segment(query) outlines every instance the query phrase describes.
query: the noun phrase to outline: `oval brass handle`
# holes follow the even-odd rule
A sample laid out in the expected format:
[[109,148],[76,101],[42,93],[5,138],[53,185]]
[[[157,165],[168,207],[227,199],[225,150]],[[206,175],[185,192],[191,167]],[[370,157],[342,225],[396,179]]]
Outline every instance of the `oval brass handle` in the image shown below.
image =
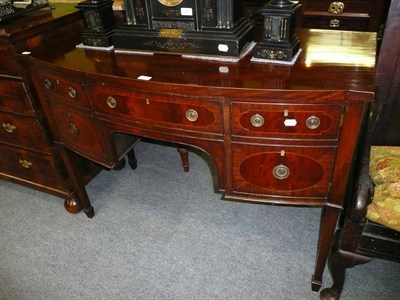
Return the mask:
[[46,78],[44,80],[44,84],[45,88],[49,90],[52,89],[52,84],[50,80]]
[[189,121],[193,122],[197,120],[199,116],[197,111],[193,109],[190,109],[186,111],[186,117]]
[[32,163],[24,159],[19,159],[19,162],[22,166],[23,167],[27,169],[31,168],[32,167]]
[[285,179],[290,175],[290,171],[288,167],[282,164],[275,166],[272,171],[273,176],[278,179],[281,180]]
[[69,128],[70,132],[73,136],[77,136],[79,135],[79,131],[77,127],[74,123],[71,122],[69,125]]
[[106,101],[108,106],[111,108],[114,108],[112,109],[116,108],[117,104],[117,102],[113,97],[109,96]]
[[77,92],[71,87],[68,88],[68,93],[70,97],[70,98],[75,99],[77,96]]
[[16,126],[13,125],[9,123],[4,123],[3,121],[2,125],[5,130],[9,133],[14,133],[16,130]]
[[332,19],[331,21],[330,19],[329,27],[334,28],[338,28],[340,25],[340,21],[336,19]]
[[306,121],[306,125],[309,129],[313,129],[311,130],[318,128],[320,125],[320,119],[318,117],[314,116],[310,116]]
[[250,120],[251,124],[255,127],[260,127],[264,125],[264,121],[265,122],[263,117],[259,114],[256,114],[252,116]]

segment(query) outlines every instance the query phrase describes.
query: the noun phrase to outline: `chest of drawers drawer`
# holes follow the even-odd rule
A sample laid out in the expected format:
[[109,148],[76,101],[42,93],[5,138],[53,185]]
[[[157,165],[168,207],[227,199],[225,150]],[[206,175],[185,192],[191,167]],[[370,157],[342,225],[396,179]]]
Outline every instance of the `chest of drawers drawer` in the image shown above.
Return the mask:
[[20,180],[28,181],[43,186],[50,186],[54,188],[63,189],[63,184],[55,162],[52,156],[40,154],[36,152],[20,149],[10,146],[0,144],[0,174],[7,177],[14,177]]
[[337,139],[338,137],[343,110],[342,105],[305,105],[283,104],[270,104],[242,103],[234,102],[231,106],[232,135],[242,136],[278,138],[295,138],[302,139],[306,138],[321,139]]
[[12,80],[0,78],[0,111],[12,112],[27,115],[34,116],[33,108],[32,104],[26,94],[24,83],[16,80]]
[[223,128],[222,113],[222,104],[218,101],[199,99],[194,99],[176,96],[165,96],[156,94],[117,89],[104,89],[98,86],[92,85],[90,89],[94,104],[97,113],[107,117],[116,117],[128,120],[134,122],[142,122],[156,126],[169,128],[172,126],[177,129],[192,131],[206,131],[212,133],[222,133]]
[[35,149],[39,151],[43,151],[47,152],[49,149],[38,120],[30,117],[26,117],[13,114],[9,113],[4,113],[0,112],[0,142],[7,143],[26,148],[32,148],[33,144]]
[[331,179],[336,151],[335,147],[276,146],[270,145],[262,146],[234,144],[232,148],[233,158],[233,188],[234,192],[254,195],[259,194],[263,194],[287,197],[312,198],[326,198],[329,190],[329,183]]
[[341,1],[323,0],[301,0],[302,5],[300,18],[301,22],[297,26],[308,28],[331,29],[362,31],[379,31],[379,26],[384,23],[384,15],[389,1],[383,0],[345,0]]
[[65,145],[96,160],[103,160],[105,156],[100,136],[98,133],[94,118],[88,115],[64,107],[54,103],[50,103],[50,109],[54,117],[60,137],[59,138]]
[[70,105],[89,110],[90,106],[86,93],[85,87],[81,81],[75,79],[49,72],[42,71],[39,76],[40,76],[41,83],[44,88],[43,90],[48,98],[52,101],[63,103],[66,103]]

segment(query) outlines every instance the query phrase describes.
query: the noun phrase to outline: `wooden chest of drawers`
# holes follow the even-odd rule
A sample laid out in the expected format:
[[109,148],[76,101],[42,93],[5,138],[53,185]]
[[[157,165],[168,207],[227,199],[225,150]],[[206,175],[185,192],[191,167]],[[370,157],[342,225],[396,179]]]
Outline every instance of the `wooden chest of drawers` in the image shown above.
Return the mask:
[[388,8],[389,0],[345,0],[341,1],[323,0],[300,0],[302,7],[298,17],[297,26],[307,28],[334,29],[341,30],[364,31],[378,32],[381,25],[384,24]]
[[[67,7],[61,6],[52,11],[48,8],[33,12],[26,16],[0,24],[0,153],[0,178],[28,186],[63,198],[68,202],[73,202],[76,195],[70,185],[67,173],[57,148],[53,143],[48,124],[32,86],[31,81],[23,65],[18,58],[21,53],[30,51],[36,47],[50,40],[56,40],[61,36],[65,38],[83,30],[83,25],[80,14],[71,5]],[[94,175],[93,164],[85,160],[77,158],[77,163],[82,175],[89,174],[88,178]]]

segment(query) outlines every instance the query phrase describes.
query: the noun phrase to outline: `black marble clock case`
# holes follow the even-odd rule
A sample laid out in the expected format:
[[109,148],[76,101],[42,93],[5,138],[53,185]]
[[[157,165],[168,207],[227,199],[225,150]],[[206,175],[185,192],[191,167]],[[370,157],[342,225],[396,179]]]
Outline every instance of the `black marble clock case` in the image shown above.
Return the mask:
[[125,4],[126,23],[118,28],[113,34],[112,39],[115,49],[128,49],[140,51],[177,53],[178,54],[194,54],[224,56],[239,56],[241,52],[251,40],[252,23],[243,17],[243,13],[241,1],[227,0],[193,0],[173,1],[180,4],[171,6],[160,3],[166,1],[150,0],[124,0]]

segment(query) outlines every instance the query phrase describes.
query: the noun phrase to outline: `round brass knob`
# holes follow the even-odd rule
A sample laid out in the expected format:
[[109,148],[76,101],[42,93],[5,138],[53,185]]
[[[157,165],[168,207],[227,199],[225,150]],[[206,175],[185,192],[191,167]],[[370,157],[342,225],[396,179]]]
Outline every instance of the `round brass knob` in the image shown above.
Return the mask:
[[330,19],[329,26],[331,28],[339,28],[340,26],[340,20],[336,19],[332,19],[331,21]]
[[68,93],[70,97],[70,98],[75,99],[77,96],[77,92],[71,87],[69,87],[68,92]]
[[193,122],[197,120],[199,116],[196,110],[192,109],[190,109],[186,111],[186,117],[189,121]]
[[260,114],[256,114],[252,116],[250,120],[251,124],[255,127],[259,127],[263,126],[264,122],[264,119]]
[[16,131],[16,127],[13,125],[9,123],[4,123],[3,121],[2,125],[5,130],[9,133],[14,133]]
[[311,130],[318,128],[320,125],[320,119],[318,117],[314,116],[310,116],[306,121],[306,125],[309,129],[313,129]]
[[46,78],[44,80],[44,84],[45,88],[49,90],[52,89],[52,84],[50,80]]
[[74,136],[78,136],[79,135],[79,131],[77,127],[74,123],[70,123],[69,126],[70,133]]
[[280,164],[280,165],[275,166],[272,171],[273,176],[278,179],[281,180],[285,179],[290,175],[290,171],[288,167],[284,165]]
[[22,166],[23,167],[27,169],[31,168],[32,167],[32,163],[28,161],[23,159],[19,159],[19,162]]
[[117,102],[113,97],[109,96],[106,101],[108,106],[111,108],[114,108],[112,109],[116,108],[117,104]]

